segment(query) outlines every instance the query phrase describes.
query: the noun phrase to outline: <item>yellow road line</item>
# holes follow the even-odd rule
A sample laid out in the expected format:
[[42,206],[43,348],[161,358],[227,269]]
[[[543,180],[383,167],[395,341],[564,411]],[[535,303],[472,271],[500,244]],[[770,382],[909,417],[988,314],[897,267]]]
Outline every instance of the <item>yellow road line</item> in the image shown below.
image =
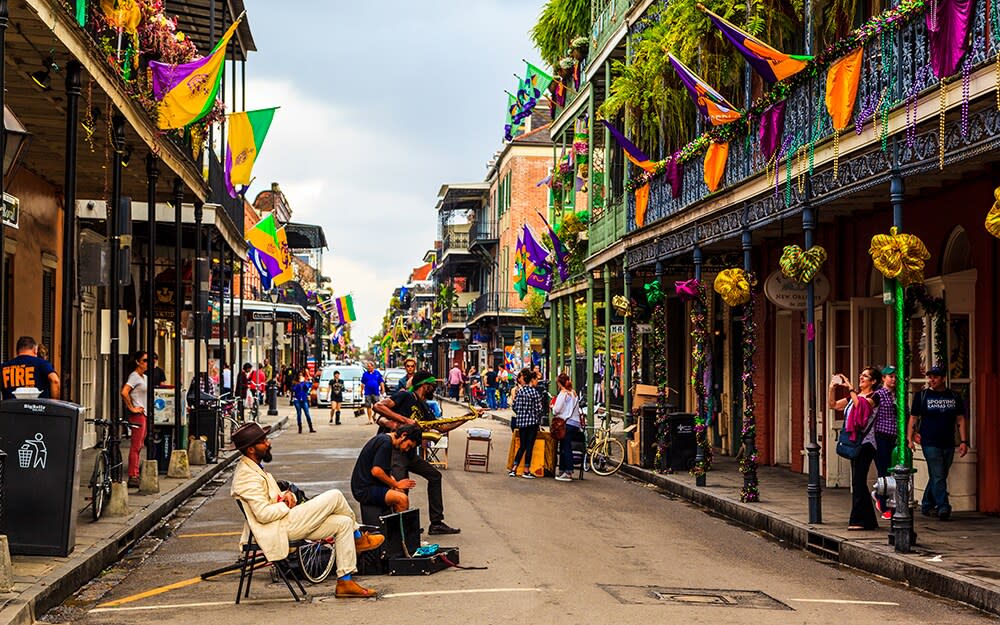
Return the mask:
[[380,598],[416,597],[421,596],[449,595],[460,594],[487,593],[518,592],[542,592],[542,588],[483,588],[479,589],[465,589],[449,590],[427,591],[414,592],[394,593],[379,595]]
[[[234,601],[228,601],[198,602],[190,603],[142,606],[120,607],[98,608],[93,609],[88,613],[99,613],[133,611],[145,611],[162,610],[184,608],[193,608],[227,606],[235,606]],[[286,599],[264,599],[250,600],[244,599],[240,605],[248,605],[261,604],[294,602],[290,597]]]
[[177,589],[193,585],[203,581],[199,576],[159,587],[129,596],[121,599],[99,604],[97,608],[108,607],[113,607],[165,593]]
[[852,600],[842,599],[818,599],[796,598],[791,598],[786,601],[809,603],[839,604],[858,605],[889,606],[899,606],[900,604],[895,602],[877,601]]
[[235,531],[231,532],[200,533],[186,534],[179,534],[175,536],[178,538],[195,538],[212,537],[235,536],[239,536],[243,533],[240,531]]

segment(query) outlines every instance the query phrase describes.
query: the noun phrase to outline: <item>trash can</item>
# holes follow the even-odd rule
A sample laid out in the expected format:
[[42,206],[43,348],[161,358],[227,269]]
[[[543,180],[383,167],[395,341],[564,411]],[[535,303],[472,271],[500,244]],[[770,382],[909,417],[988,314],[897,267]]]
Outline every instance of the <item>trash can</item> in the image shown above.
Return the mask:
[[66,556],[73,550],[79,505],[79,482],[82,431],[80,427],[82,409],[78,404],[48,399],[14,399],[0,402],[0,447],[10,453],[4,472],[2,533],[8,536],[11,554]]
[[159,474],[166,474],[168,470],[169,466],[170,457],[174,447],[174,442],[173,427],[169,426],[160,426],[158,425],[153,427],[153,450],[154,454],[153,458],[157,461],[158,471]]
[[[639,455],[640,467],[653,470],[656,457],[659,428],[656,422],[657,408],[656,403],[645,403],[640,407],[638,441],[640,446]],[[668,403],[665,408],[669,413],[677,408],[675,403]]]
[[191,423],[192,435],[196,437],[204,437],[206,441],[206,462],[213,463],[217,461],[219,451],[218,444],[218,423],[219,417],[218,410],[212,407],[203,407],[193,409]]
[[685,413],[675,412],[667,415],[667,426],[669,430],[669,468],[675,471],[688,471],[694,466],[696,452],[695,417],[694,413]]

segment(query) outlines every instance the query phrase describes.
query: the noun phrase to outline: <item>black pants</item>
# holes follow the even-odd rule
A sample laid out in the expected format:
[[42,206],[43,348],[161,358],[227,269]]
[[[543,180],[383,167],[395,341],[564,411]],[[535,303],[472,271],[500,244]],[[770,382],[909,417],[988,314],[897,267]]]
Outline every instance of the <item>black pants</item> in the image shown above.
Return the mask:
[[868,473],[876,454],[875,447],[869,444],[863,444],[857,458],[851,461],[852,471],[851,489],[852,493],[852,505],[849,522],[849,526],[860,526],[869,530],[878,528],[878,524],[868,482]]
[[403,453],[394,448],[392,458],[392,468],[391,472],[394,479],[398,480],[406,478],[410,473],[424,477],[427,481],[427,486],[430,524],[443,523],[444,516],[442,490],[442,477],[440,471],[418,456],[415,451],[411,454]]
[[539,429],[538,424],[530,426],[526,426],[518,429],[519,444],[519,448],[514,458],[512,470],[516,470],[523,456],[524,456],[525,466],[524,472],[530,472],[530,468],[533,448]]

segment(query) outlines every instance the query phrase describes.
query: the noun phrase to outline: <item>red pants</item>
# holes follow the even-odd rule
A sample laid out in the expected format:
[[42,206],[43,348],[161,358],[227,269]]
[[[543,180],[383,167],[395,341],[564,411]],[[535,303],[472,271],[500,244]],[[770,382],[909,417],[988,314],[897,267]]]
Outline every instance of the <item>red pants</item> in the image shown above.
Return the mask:
[[145,415],[138,415],[130,414],[128,419],[130,423],[140,426],[131,430],[131,442],[128,463],[128,474],[129,478],[138,478],[140,473],[140,452],[143,446],[147,428],[147,419]]

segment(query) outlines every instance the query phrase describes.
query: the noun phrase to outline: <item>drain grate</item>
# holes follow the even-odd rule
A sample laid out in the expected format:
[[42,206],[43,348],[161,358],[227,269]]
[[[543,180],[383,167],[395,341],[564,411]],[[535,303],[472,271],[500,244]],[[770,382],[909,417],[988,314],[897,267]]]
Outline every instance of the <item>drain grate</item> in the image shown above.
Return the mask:
[[622,604],[635,604],[656,605],[667,604],[697,606],[735,607],[757,609],[784,610],[794,609],[761,591],[747,590],[690,588],[655,586],[610,585],[601,583],[599,586]]

